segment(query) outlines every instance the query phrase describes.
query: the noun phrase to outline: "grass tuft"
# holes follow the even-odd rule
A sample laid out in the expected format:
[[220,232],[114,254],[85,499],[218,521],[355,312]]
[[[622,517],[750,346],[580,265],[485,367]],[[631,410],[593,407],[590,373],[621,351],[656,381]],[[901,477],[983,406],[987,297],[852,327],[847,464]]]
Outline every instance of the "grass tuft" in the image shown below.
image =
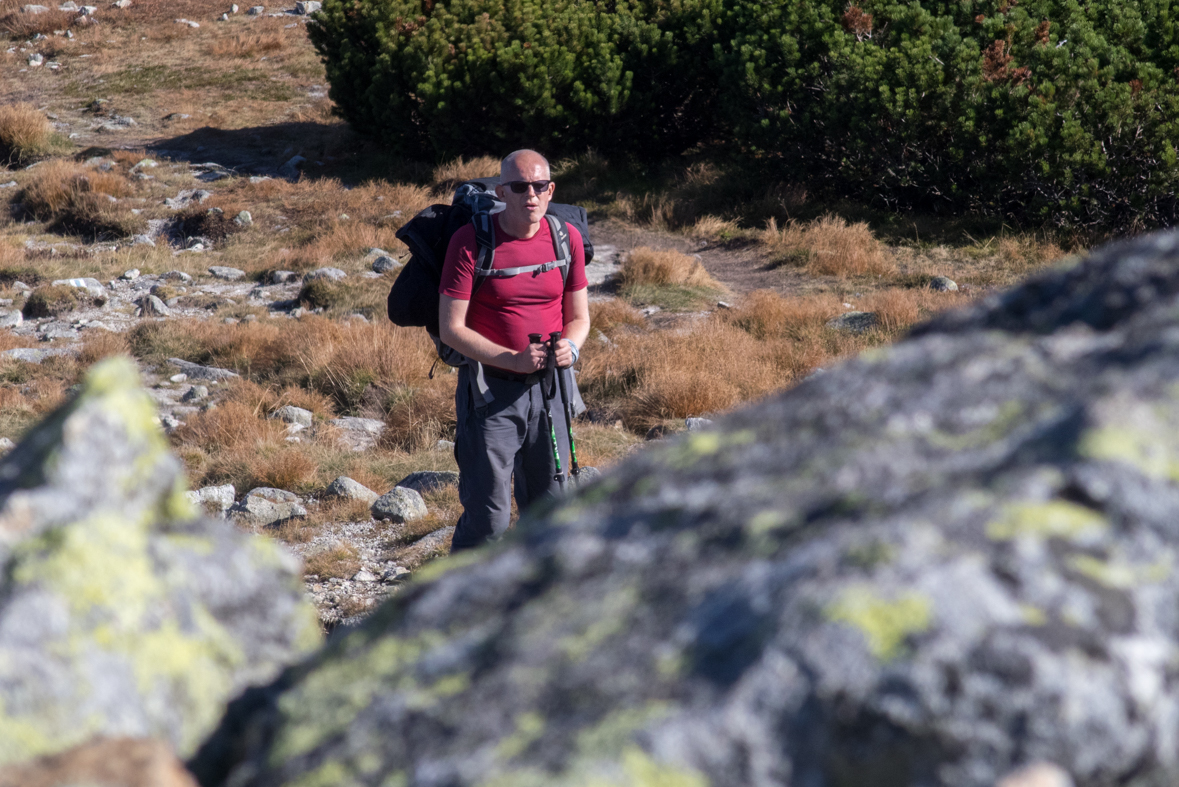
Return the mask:
[[811,274],[842,277],[877,276],[895,273],[895,266],[886,258],[883,246],[864,222],[848,224],[841,217],[825,216],[805,225],[792,221],[780,230],[775,219],[770,219],[759,240],[778,257],[778,264],[790,264],[802,266]]
[[0,106],[0,160],[10,165],[24,165],[47,156],[65,153],[73,147],[67,138],[56,132],[48,119],[28,103],[16,103]]

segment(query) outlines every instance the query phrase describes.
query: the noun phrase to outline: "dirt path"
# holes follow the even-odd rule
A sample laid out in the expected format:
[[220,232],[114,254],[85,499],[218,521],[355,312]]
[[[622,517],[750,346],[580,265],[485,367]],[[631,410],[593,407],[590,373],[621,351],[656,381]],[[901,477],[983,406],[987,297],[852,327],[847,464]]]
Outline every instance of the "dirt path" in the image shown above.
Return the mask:
[[663,250],[673,250],[696,256],[710,274],[736,296],[760,289],[773,290],[781,294],[797,294],[814,288],[820,283],[816,278],[789,267],[771,267],[766,254],[755,244],[748,241],[714,244],[682,234],[627,224],[614,219],[591,221],[591,237],[595,246],[612,246],[621,254],[642,246]]

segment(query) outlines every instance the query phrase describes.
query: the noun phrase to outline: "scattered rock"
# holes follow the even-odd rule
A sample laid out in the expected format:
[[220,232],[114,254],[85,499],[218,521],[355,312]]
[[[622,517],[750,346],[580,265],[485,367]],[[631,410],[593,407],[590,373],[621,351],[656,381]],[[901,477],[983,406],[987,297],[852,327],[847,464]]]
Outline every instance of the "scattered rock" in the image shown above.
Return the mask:
[[247,9],[247,14],[251,16],[259,16],[265,13],[265,6],[254,6]]
[[194,385],[180,398],[184,402],[194,402],[206,399],[209,395],[209,391],[207,387],[202,385]]
[[180,210],[195,204],[200,204],[212,196],[212,192],[205,190],[188,190],[186,189],[179,192],[175,198],[165,199],[164,203],[168,207],[174,210]]
[[685,426],[688,432],[693,432],[708,429],[714,425],[712,420],[705,418],[694,418],[690,417],[685,420]]
[[112,3],[112,7],[120,9],[125,9],[131,7],[132,3],[132,0],[116,0]]
[[102,785],[106,787],[198,787],[197,783],[167,744],[159,740],[144,738],[109,738],[86,743],[59,754],[42,757],[27,763],[0,769],[0,787],[69,787],[73,785]]
[[0,357],[10,358],[30,363],[39,364],[43,362],[47,358],[69,354],[68,350],[60,348],[43,349],[25,348],[16,348],[0,352]]
[[212,367],[204,366],[176,358],[169,358],[167,362],[177,367],[186,374],[188,379],[194,379],[209,380],[217,382],[239,378],[237,373],[229,370]]
[[300,278],[298,273],[290,271],[272,271],[269,278],[270,284],[282,284],[298,282]]
[[58,279],[53,281],[53,286],[69,286],[79,290],[85,290],[87,294],[94,298],[102,300],[106,300],[106,287],[97,279],[85,278],[83,279]]
[[237,214],[233,220],[236,225],[243,228],[252,226],[253,222],[252,216],[250,212],[246,210],[242,210]]
[[252,529],[278,526],[293,519],[299,519],[307,517],[307,510],[298,502],[277,502],[262,496],[249,494],[228,510],[229,517],[240,526]]
[[278,503],[297,503],[301,502],[300,498],[294,493],[286,490],[270,487],[256,487],[247,492],[247,496],[257,497]]
[[146,246],[154,248],[156,244],[152,238],[145,234],[138,234],[133,236],[132,246]]
[[32,4],[26,5],[22,8],[23,13],[32,14],[39,14],[48,12],[50,10],[47,6]]
[[459,479],[459,473],[452,471],[418,471],[407,476],[398,483],[396,487],[408,488],[423,494],[440,490],[448,486],[457,486]]
[[201,506],[207,511],[220,513],[229,510],[235,503],[235,487],[231,484],[204,487],[198,490],[186,492],[187,497],[194,505]]
[[33,67],[40,67],[44,62],[44,58],[42,54],[38,53],[33,53],[28,56],[27,61],[28,66]]
[[14,188],[18,186],[18,181],[12,180],[7,182],[0,184],[0,189],[5,189]]
[[15,443],[10,439],[6,437],[0,437],[0,454],[6,453],[15,447]]
[[139,269],[131,269],[126,271],[121,275],[120,279],[127,281],[133,281],[139,278],[140,274]]
[[[301,166],[307,161],[304,157],[297,155],[290,159],[279,168],[278,173],[280,176],[290,180],[298,180],[300,174]],[[250,9],[249,14],[254,15],[256,8],[258,14],[262,13],[263,7],[259,6]]]
[[385,583],[393,583],[409,578],[411,574],[409,570],[401,566],[394,566],[385,570],[380,580]]
[[591,466],[579,467],[579,474],[575,477],[571,476],[570,480],[577,486],[581,486],[590,483],[603,475],[597,467]]
[[136,303],[139,308],[140,315],[145,317],[152,316],[166,317],[171,315],[171,311],[162,299],[152,294],[148,294],[141,297]]
[[296,3],[296,13],[303,15],[308,15],[320,10],[322,6],[321,0],[298,0]]
[[101,735],[153,736],[169,742],[183,757],[191,754],[222,713],[227,701],[252,683],[271,679],[288,663],[305,654],[319,640],[312,610],[302,598],[297,561],[270,542],[250,537],[221,522],[199,517],[180,490],[182,468],[153,422],[153,403],[138,386],[138,373],[132,361],[114,357],[93,366],[75,397],[35,428],[0,463],[0,565],[4,565],[4,590],[0,598],[0,699],[6,733],[0,751],[0,766],[58,752]]
[[352,580],[357,582],[370,583],[378,581],[378,577],[364,568],[353,576]]
[[175,383],[182,383],[187,381],[188,375],[183,373],[179,373],[169,377],[170,382]]
[[313,422],[313,413],[306,409],[290,405],[286,405],[274,411],[270,417],[292,424],[296,424],[305,427],[311,427]]
[[160,278],[164,280],[173,281],[179,281],[183,283],[191,283],[193,280],[192,276],[182,271],[174,270],[162,274]]
[[374,260],[371,267],[373,272],[380,274],[399,270],[403,265],[393,258],[388,256],[381,256]]
[[245,272],[236,268],[221,266],[213,266],[207,269],[209,274],[216,278],[228,281],[236,281],[245,277]]
[[340,269],[332,267],[323,267],[307,273],[303,278],[304,283],[316,280],[323,279],[335,282],[341,281],[347,277],[347,273]]
[[359,500],[369,503],[375,502],[380,497],[377,493],[354,480],[345,476],[339,476],[325,490],[324,497],[342,498],[352,500]]
[[952,280],[943,276],[937,276],[930,280],[929,285],[930,289],[937,291],[958,291],[958,285]]
[[332,425],[338,427],[341,431],[341,439],[354,451],[362,451],[373,447],[385,428],[385,422],[375,419],[352,417],[342,417],[328,421]]
[[862,333],[877,327],[879,323],[879,319],[875,312],[849,311],[830,320],[825,324],[829,328],[856,333]]
[[17,309],[5,309],[0,311],[0,328],[10,328],[18,326],[22,324],[24,319],[21,310]]
[[374,517],[379,520],[389,520],[395,523],[401,523],[417,520],[426,516],[428,512],[425,504],[421,496],[417,491],[399,486],[391,490],[377,499],[371,506],[371,511]]
[[434,450],[443,451],[451,451],[455,448],[454,442],[442,439],[439,439],[434,447]]

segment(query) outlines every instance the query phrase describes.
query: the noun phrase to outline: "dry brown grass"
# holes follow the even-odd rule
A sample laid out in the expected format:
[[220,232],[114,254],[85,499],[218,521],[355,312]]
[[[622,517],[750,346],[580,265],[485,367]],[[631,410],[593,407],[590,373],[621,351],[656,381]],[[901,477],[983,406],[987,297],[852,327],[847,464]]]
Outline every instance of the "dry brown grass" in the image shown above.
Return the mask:
[[383,446],[409,452],[427,450],[433,447],[438,440],[453,435],[456,422],[453,383],[448,380],[435,380],[406,391],[392,400],[388,406],[388,413],[385,417],[387,428],[380,441]]
[[8,12],[0,15],[0,30],[14,40],[25,40],[33,38],[38,34],[52,36],[55,31],[63,31],[72,27],[77,21],[77,13],[59,11],[51,6],[51,10],[38,14],[26,13],[20,10],[20,5],[11,4],[7,6]]
[[875,276],[887,275],[895,272],[895,265],[886,258],[883,244],[875,238],[867,224],[862,222],[849,225],[841,217],[825,216],[807,224],[790,221],[780,230],[775,219],[770,219],[760,237],[761,242],[784,263],[802,264],[811,274],[842,277]]
[[633,328],[642,328],[646,324],[642,315],[635,307],[623,300],[616,298],[612,298],[604,300],[591,302],[589,306],[590,310],[591,326],[606,335],[611,336],[620,328],[626,327]]
[[316,575],[323,579],[332,578],[351,579],[360,569],[361,563],[357,549],[349,544],[342,542],[334,546],[308,556],[304,563],[304,576]]
[[269,31],[264,33],[240,34],[227,38],[218,39],[209,46],[209,54],[215,57],[244,58],[253,58],[265,55],[270,55],[282,50],[287,46],[287,37],[280,31]]
[[99,329],[87,331],[84,336],[82,346],[79,351],[78,362],[87,368],[101,359],[116,355],[130,355],[130,346],[125,334]]
[[500,160],[490,156],[482,156],[467,160],[462,157],[437,166],[432,173],[432,182],[435,193],[448,193],[452,191],[459,185],[469,180],[486,177],[498,176],[500,169]]
[[55,160],[41,165],[20,192],[25,211],[35,219],[52,222],[51,227],[56,230],[81,235],[94,240],[128,236],[142,230],[145,220],[133,213],[130,205],[117,198],[129,196],[133,191],[131,184],[122,176],[114,172],[102,172],[80,166],[69,161]]
[[55,131],[47,117],[30,104],[24,103],[16,103],[0,106],[0,159],[10,164],[24,164],[41,157],[73,147],[70,142]]
[[775,388],[780,382],[759,343],[750,334],[720,322],[706,324],[686,333],[662,332],[630,335],[610,350],[587,347],[583,355],[583,366],[579,382],[584,395],[594,402],[604,402],[620,413],[629,428],[642,431],[662,421],[719,412],[740,402],[754,399]]
[[619,276],[619,283],[623,288],[639,285],[652,285],[659,286],[674,285],[721,290],[721,286],[706,270],[699,259],[673,250],[658,250],[647,247],[639,247],[631,251],[623,262]]

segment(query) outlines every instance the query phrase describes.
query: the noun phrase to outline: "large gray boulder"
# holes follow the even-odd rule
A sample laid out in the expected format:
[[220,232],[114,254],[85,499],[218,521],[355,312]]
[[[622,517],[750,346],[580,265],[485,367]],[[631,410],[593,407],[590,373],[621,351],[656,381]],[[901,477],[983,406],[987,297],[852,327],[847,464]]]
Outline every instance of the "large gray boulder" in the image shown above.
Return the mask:
[[1179,350],[1179,233],[1169,233],[1106,249],[1068,271],[1055,272],[918,330],[917,336],[817,375],[790,391],[640,453],[564,500],[526,515],[513,535],[493,547],[435,564],[361,626],[269,687],[243,697],[194,763],[203,783],[255,787],[326,781],[371,785],[583,785],[989,787],[1026,763],[1055,763],[1081,787],[1179,784]]
[[202,517],[187,497],[180,467],[157,424],[151,399],[139,388],[137,371],[129,359],[116,358],[92,367],[77,395],[35,428],[0,462],[0,767],[63,750],[96,737],[152,737],[166,740],[182,754],[191,753],[222,716],[227,702],[250,684],[271,681],[283,666],[312,651],[319,639],[314,611],[302,595],[298,562],[270,541],[242,534],[227,523]]

